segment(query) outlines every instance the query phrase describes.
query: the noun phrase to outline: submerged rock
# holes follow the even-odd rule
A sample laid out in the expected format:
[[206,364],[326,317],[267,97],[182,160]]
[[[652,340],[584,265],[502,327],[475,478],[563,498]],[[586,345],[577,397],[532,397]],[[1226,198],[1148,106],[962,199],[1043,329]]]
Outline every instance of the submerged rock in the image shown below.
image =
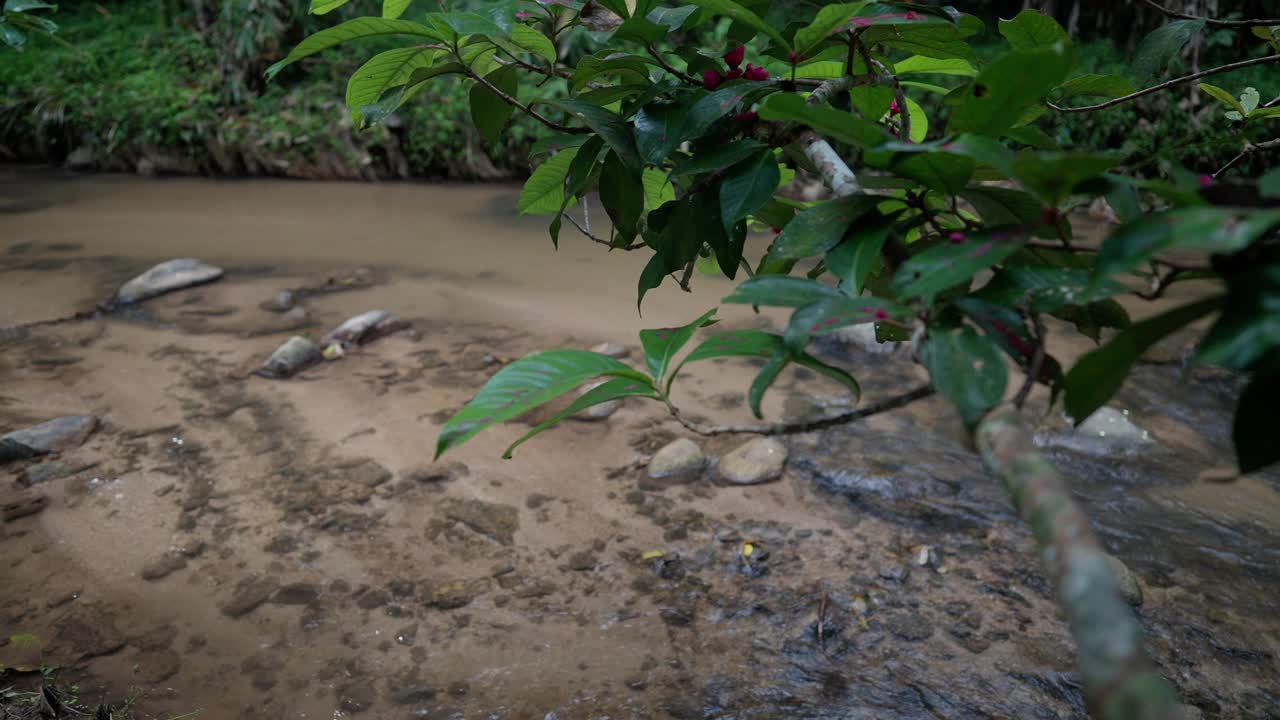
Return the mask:
[[609,342],[605,342],[591,348],[591,351],[597,353],[618,359],[625,358],[630,355],[630,349],[620,344]]
[[1116,577],[1122,595],[1129,604],[1136,607],[1142,605],[1144,601],[1144,595],[1141,587],[1135,575],[1124,562],[1114,556],[1107,554],[1106,559],[1113,573]]
[[106,304],[110,307],[131,304],[180,289],[217,280],[224,274],[223,270],[193,258],[182,258],[166,261],[155,266],[124,284]]
[[83,443],[97,426],[97,418],[93,416],[64,416],[32,427],[10,433],[0,438],[0,463],[18,459],[28,458],[75,447]]
[[294,309],[297,301],[296,294],[289,290],[282,290],[272,298],[260,303],[259,308],[267,312],[280,313],[285,313]]
[[1115,452],[1131,452],[1151,446],[1155,442],[1150,433],[1137,425],[1129,418],[1128,412],[1104,405],[1076,428],[1040,434],[1036,439],[1037,445],[1061,448],[1092,455],[1105,455]]
[[170,551],[155,560],[148,562],[141,571],[142,579],[149,581],[157,581],[187,566],[187,559],[181,552]]
[[238,583],[229,601],[222,608],[222,614],[232,618],[239,618],[255,610],[269,599],[279,586],[277,581],[268,577],[248,577]]
[[319,362],[323,359],[319,348],[307,338],[300,336],[294,336],[279,347],[255,373],[260,376],[275,379],[285,379]]
[[372,310],[348,319],[322,338],[320,344],[326,359],[340,357],[343,352],[352,347],[370,342],[378,338],[405,328],[408,324],[384,310]]
[[[606,419],[615,413],[623,404],[623,399],[619,398],[596,404],[582,410],[572,416],[575,420],[592,422]],[[584,386],[578,393],[579,398],[604,383],[608,380],[601,380]]]
[[27,493],[12,499],[0,502],[0,518],[5,522],[11,522],[15,520],[37,514],[47,508],[49,504],[49,498],[42,494]]
[[474,531],[487,536],[504,545],[513,545],[514,535],[519,526],[518,510],[513,506],[490,503],[476,499],[454,500],[445,505],[445,515],[451,520],[462,523]]
[[763,483],[780,477],[788,456],[788,450],[781,442],[772,438],[758,438],[748,442],[722,457],[718,469],[720,476],[729,483],[743,485]]
[[649,478],[655,480],[672,478],[676,479],[691,478],[700,473],[706,465],[707,457],[700,447],[689,438],[678,438],[656,452],[648,465],[647,474]]

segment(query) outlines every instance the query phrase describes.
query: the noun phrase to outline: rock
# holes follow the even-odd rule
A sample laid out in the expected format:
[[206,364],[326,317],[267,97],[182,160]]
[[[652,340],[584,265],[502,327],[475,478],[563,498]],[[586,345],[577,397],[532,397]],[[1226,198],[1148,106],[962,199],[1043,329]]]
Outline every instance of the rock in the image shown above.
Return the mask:
[[1191,705],[1183,704],[1179,706],[1181,713],[1182,720],[1203,720],[1205,716],[1204,712],[1198,707]]
[[280,313],[286,313],[293,309],[296,305],[297,299],[294,293],[288,290],[282,290],[273,297],[259,304],[259,308],[267,312]]
[[910,641],[920,641],[928,638],[934,633],[934,627],[928,619],[919,613],[899,613],[888,619],[887,626],[888,630],[899,638]]
[[700,447],[690,439],[681,438],[671,442],[656,452],[647,467],[647,476],[653,480],[673,478],[682,479],[696,477],[704,468],[708,460]]
[[518,510],[512,506],[485,502],[477,499],[451,499],[445,504],[444,509],[447,518],[463,524],[476,532],[487,536],[504,545],[513,545],[514,535],[519,526]]
[[589,571],[594,569],[598,563],[596,556],[592,552],[584,550],[576,553],[569,558],[568,564],[569,570],[580,571]]
[[373,590],[361,594],[356,603],[360,609],[371,610],[376,609],[385,605],[389,602],[389,596],[386,592],[379,590]]
[[469,468],[461,462],[454,461],[444,464],[432,464],[415,466],[404,471],[401,476],[405,479],[421,483],[434,483],[445,482],[469,475]]
[[359,713],[369,708],[377,700],[374,690],[367,682],[357,682],[343,687],[338,690],[339,707],[345,712],[354,713]]
[[746,443],[722,457],[717,470],[721,478],[732,484],[745,485],[763,483],[780,477],[788,455],[788,450],[782,443],[772,438],[757,438]]
[[384,310],[372,310],[348,319],[322,338],[320,344],[327,359],[333,359],[352,347],[370,342],[378,338],[407,327],[406,323]]
[[397,643],[407,646],[413,646],[416,642],[416,638],[419,628],[419,623],[413,623],[397,631],[395,637]]
[[275,379],[285,379],[321,361],[323,357],[319,348],[307,338],[295,335],[279,347],[255,373],[260,376]]
[[898,347],[898,343],[888,342],[882,343],[877,340],[874,323],[864,323],[842,327],[829,334],[831,339],[869,354],[886,354],[891,353]]
[[390,480],[393,476],[390,471],[372,459],[365,458],[341,468],[346,474],[349,481],[361,485],[369,487],[376,487]]
[[424,683],[418,682],[411,682],[392,690],[391,699],[393,703],[402,705],[424,703],[432,700],[438,693],[437,689]]
[[98,162],[92,147],[88,145],[83,145],[78,147],[68,154],[64,164],[67,169],[83,171],[95,169]]
[[193,258],[183,258],[166,261],[155,266],[124,284],[106,304],[109,307],[132,304],[166,293],[180,289],[217,280],[224,274],[223,270]]
[[630,349],[620,344],[608,342],[604,342],[591,348],[592,352],[602,354],[617,359],[627,358],[630,354]]
[[1035,440],[1040,446],[1058,447],[1092,455],[1106,455],[1110,453],[1135,451],[1154,444],[1152,436],[1129,419],[1128,412],[1105,406],[1095,412],[1075,429],[1038,435]]
[[97,465],[97,463],[82,463],[74,465],[57,461],[50,461],[27,467],[19,476],[16,483],[23,487],[29,487],[54,480],[87,470]]
[[49,498],[42,494],[26,493],[0,503],[0,517],[6,523],[36,514],[46,509],[49,504]]
[[899,583],[906,582],[910,574],[910,569],[906,565],[898,563],[883,565],[878,571],[879,576],[884,579]]
[[178,673],[181,668],[181,656],[172,649],[160,649],[143,653],[134,660],[135,676],[136,681],[145,684],[154,684],[164,682]]
[[9,433],[0,438],[0,463],[69,449],[83,444],[97,426],[97,417],[79,415],[60,417],[31,427]]
[[171,551],[148,563],[142,568],[141,575],[144,580],[155,581],[163,578],[187,566],[187,559],[182,553]]
[[[575,420],[591,422],[600,421],[606,419],[616,412],[622,405],[624,401],[621,397],[593,405],[576,413],[571,417]],[[587,384],[577,393],[581,397],[609,380],[602,380]]]
[[1130,570],[1124,562],[1109,554],[1105,554],[1106,559],[1117,580],[1122,595],[1129,604],[1136,607],[1142,605],[1144,601],[1144,594],[1135,574]]
[[297,582],[280,587],[272,596],[270,601],[275,604],[286,605],[309,605],[320,597],[320,589],[316,584]]
[[232,618],[239,618],[251,612],[266,602],[278,587],[277,581],[268,577],[247,577],[238,583],[229,602],[222,607],[222,614]]
[[460,608],[470,604],[475,598],[490,590],[490,578],[479,578],[471,581],[453,580],[437,585],[428,592],[425,600],[426,604],[431,605],[443,610],[450,610]]
[[285,533],[274,536],[263,549],[267,552],[284,555],[293,552],[298,549],[300,540],[295,536]]

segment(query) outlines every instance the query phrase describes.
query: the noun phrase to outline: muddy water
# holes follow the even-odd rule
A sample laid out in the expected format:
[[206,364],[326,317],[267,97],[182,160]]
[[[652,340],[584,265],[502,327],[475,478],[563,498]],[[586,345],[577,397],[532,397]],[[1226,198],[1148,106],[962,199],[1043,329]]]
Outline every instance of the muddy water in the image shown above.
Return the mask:
[[[749,488],[720,486],[708,478],[663,488],[644,480],[644,459],[683,431],[656,409],[633,401],[604,422],[568,422],[502,462],[500,451],[527,428],[519,425],[484,434],[436,465],[430,454],[439,425],[507,359],[539,348],[634,342],[636,329],[684,322],[726,293],[727,281],[695,277],[694,298],[668,286],[650,295],[639,318],[631,294],[643,258],[606,252],[569,233],[553,253],[541,222],[513,216],[517,188],[60,178],[9,171],[0,190],[0,327],[88,310],[121,282],[161,259],[194,255],[229,269],[223,281],[162,297],[133,312],[6,333],[0,351],[0,431],[69,413],[94,413],[104,422],[84,446],[62,453],[59,476],[42,481],[35,461],[0,468],[0,498],[41,493],[51,502],[43,512],[0,525],[0,636],[32,632],[44,640],[43,663],[57,666],[91,698],[140,694],[139,706],[160,717],[199,710],[204,718],[1084,718],[1068,637],[1024,530],[939,401],[859,425],[791,439],[792,459],[781,481]],[[1266,718],[1279,716],[1280,480],[1267,473],[1222,484],[1205,480],[1228,461],[1233,378],[1179,371],[1176,347],[1145,365],[1117,402],[1156,442],[1129,451],[1058,442],[1059,423],[1047,418],[1043,435],[1081,494],[1107,543],[1140,577],[1152,653],[1183,696],[1211,718]],[[394,311],[414,327],[281,383],[249,374],[290,333],[318,334],[372,307]],[[752,366],[725,363],[692,369],[678,397],[690,413],[740,422]],[[920,379],[907,360],[834,345],[825,350],[857,373],[870,397]],[[795,416],[848,402],[835,387],[792,373],[766,399],[771,417]],[[257,307],[283,288],[307,288],[300,310],[280,316]],[[725,309],[726,328],[770,323],[738,309]],[[768,553],[763,561],[744,562],[739,551],[747,539]],[[743,441],[723,437],[703,444],[714,455]],[[921,546],[932,546],[938,562],[915,565]]]

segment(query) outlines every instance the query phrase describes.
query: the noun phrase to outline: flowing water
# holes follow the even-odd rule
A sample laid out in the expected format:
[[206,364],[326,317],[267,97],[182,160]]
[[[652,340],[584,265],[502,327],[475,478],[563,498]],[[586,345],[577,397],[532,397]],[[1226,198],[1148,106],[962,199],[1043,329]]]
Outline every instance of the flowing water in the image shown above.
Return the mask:
[[[621,343],[633,348],[637,329],[685,323],[727,293],[729,281],[696,275],[691,296],[667,283],[636,312],[633,292],[643,256],[607,252],[567,230],[554,252],[542,220],[514,216],[518,188],[68,177],[9,170],[0,175],[0,329],[0,433],[66,414],[96,414],[102,423],[84,445],[50,458],[0,466],[0,504],[43,495],[45,510],[0,525],[0,636],[35,634],[44,646],[30,663],[54,666],[88,698],[137,696],[137,706],[158,718],[198,711],[201,718],[1029,718],[1085,718],[1068,636],[1025,531],[943,402],[932,399],[862,424],[788,439],[792,457],[781,481],[749,487],[723,486],[707,476],[676,485],[649,482],[642,465],[658,447],[687,433],[660,409],[633,399],[604,422],[569,421],[501,461],[502,449],[529,427],[518,423],[486,433],[433,464],[438,428],[504,361],[538,349]],[[1042,438],[1086,504],[1104,541],[1140,577],[1151,652],[1186,701],[1211,718],[1280,718],[1280,479],[1273,473],[1214,483],[1230,460],[1230,410],[1239,380],[1206,370],[1182,371],[1176,345],[1143,364],[1116,402],[1150,437],[1136,446],[1066,434],[1058,418],[1045,418]],[[250,374],[290,334],[318,336],[348,317],[379,307],[413,326],[283,382]],[[160,297],[132,310],[44,326],[24,324],[90,311],[122,282],[158,261],[195,256],[228,269],[221,281]],[[689,413],[725,421],[746,421],[743,393],[756,369],[746,362],[691,366],[675,397]],[[921,379],[906,358],[830,343],[822,351],[855,371],[871,399]],[[764,403],[774,420],[848,404],[841,390],[800,370],[783,377]],[[727,306],[721,328],[769,326],[779,319]],[[301,309],[276,314],[258,307],[284,289],[297,289]],[[701,443],[714,456],[745,441],[721,436]],[[1084,348],[1062,345],[1064,361]]]

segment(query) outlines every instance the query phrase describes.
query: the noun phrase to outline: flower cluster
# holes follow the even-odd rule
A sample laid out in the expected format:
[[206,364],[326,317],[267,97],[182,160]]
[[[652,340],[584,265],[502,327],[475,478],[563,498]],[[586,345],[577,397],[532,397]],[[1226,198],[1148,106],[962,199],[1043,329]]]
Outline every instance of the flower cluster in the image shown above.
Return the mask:
[[768,71],[761,67],[748,63],[744,70],[741,66],[745,57],[745,46],[739,45],[726,53],[723,57],[728,70],[725,74],[715,70],[708,70],[703,73],[704,87],[709,90],[714,90],[727,80],[743,78],[750,81],[766,81],[769,76]]

